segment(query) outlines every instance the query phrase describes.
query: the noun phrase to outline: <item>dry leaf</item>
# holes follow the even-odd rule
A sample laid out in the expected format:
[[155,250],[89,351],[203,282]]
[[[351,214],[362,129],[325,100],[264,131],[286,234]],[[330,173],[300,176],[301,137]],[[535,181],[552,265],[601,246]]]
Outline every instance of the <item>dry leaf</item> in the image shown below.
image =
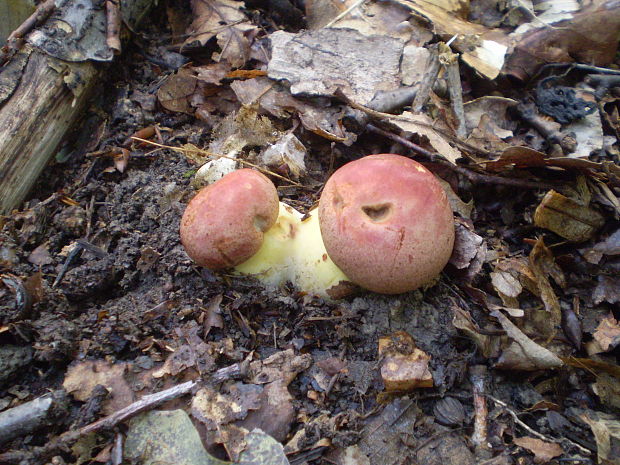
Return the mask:
[[562,316],[559,300],[552,287],[549,278],[552,277],[556,283],[562,287],[565,287],[565,279],[562,271],[555,262],[552,252],[546,247],[542,238],[539,238],[536,243],[529,256],[529,260],[530,268],[535,278],[538,289],[546,310],[549,314],[547,330],[545,332],[546,337],[550,337],[553,333],[556,326],[560,325]]
[[620,323],[611,314],[602,319],[592,337],[596,340],[603,352],[606,352],[617,346],[620,342]]
[[488,359],[496,356],[499,352],[500,338],[487,335],[480,333],[469,312],[453,304],[453,325],[457,328],[463,331],[473,340],[484,357]]
[[620,423],[617,416],[588,410],[580,416],[591,428],[596,440],[598,459],[599,464],[606,465],[620,465]]
[[46,242],[40,245],[34,249],[28,257],[27,261],[37,266],[41,266],[46,265],[53,263],[53,260],[50,255],[48,248],[49,244]]
[[467,219],[471,219],[471,214],[474,208],[474,203],[473,199],[466,203],[455,193],[450,184],[441,178],[438,177],[437,180],[439,181],[447,195],[451,208],[454,213],[458,213],[462,217]]
[[304,159],[307,153],[305,146],[296,137],[293,132],[288,132],[266,149],[261,156],[261,160],[264,165],[276,169],[285,167],[294,179],[299,179],[299,177],[305,174],[306,170]]
[[598,278],[598,283],[594,291],[593,300],[595,304],[599,304],[604,301],[613,304],[620,302],[620,277],[601,275]]
[[71,365],[68,369],[63,384],[64,389],[75,398],[83,402],[88,400],[94,387],[98,385],[102,385],[110,391],[110,396],[105,402],[103,409],[104,414],[110,414],[125,407],[134,401],[134,394],[124,377],[128,364],[124,363],[111,364],[102,360],[92,361],[81,362]]
[[507,369],[515,369],[529,371],[556,368],[563,365],[562,360],[550,351],[536,343],[528,337],[504,315],[499,310],[491,311],[491,315],[497,318],[509,337],[514,340],[511,346],[504,350],[495,366],[496,368]]
[[157,92],[157,96],[160,103],[165,109],[174,112],[180,112],[189,114],[193,113],[189,100],[196,90],[197,81],[192,72],[186,69],[180,69],[177,73],[168,76]]
[[235,0],[192,0],[191,4],[194,18],[191,27],[192,34],[186,41],[185,46],[197,41],[204,46],[211,38],[216,37],[220,49],[220,53],[214,53],[213,58],[216,62],[223,60],[227,61],[234,67],[238,68],[243,66],[250,57],[250,40],[257,30],[248,20],[240,8],[245,8],[244,2]]
[[574,242],[582,242],[591,238],[595,232],[604,225],[604,217],[596,211],[562,195],[552,190],[545,195],[545,196],[537,208],[534,215],[534,222],[537,227],[548,229],[568,240]]
[[454,163],[463,156],[457,148],[451,146],[441,134],[433,129],[433,121],[425,114],[414,114],[410,112],[405,112],[397,118],[390,121],[394,124],[402,129],[402,130],[423,136],[428,139],[430,144],[436,151],[450,162]]
[[527,437],[514,438],[513,443],[530,451],[535,455],[534,462],[540,464],[544,464],[563,453],[563,449],[559,444],[547,442],[536,438],[525,436]]

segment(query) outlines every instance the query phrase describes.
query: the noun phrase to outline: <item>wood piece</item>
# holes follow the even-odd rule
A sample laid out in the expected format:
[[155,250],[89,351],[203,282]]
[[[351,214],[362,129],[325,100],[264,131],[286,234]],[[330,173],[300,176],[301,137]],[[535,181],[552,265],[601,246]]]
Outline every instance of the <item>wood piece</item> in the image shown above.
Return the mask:
[[[25,46],[21,51],[29,54],[26,65],[16,88],[0,107],[0,215],[6,214],[18,206],[26,197],[67,132],[78,119],[86,106],[93,91],[99,84],[104,65],[92,62],[67,62],[52,57],[29,46]],[[154,2],[150,0],[127,0],[123,5],[123,12],[131,30],[143,19]],[[0,69],[0,77],[7,70],[6,66]]]
[[36,10],[18,27],[8,36],[6,43],[0,51],[0,63],[3,63],[7,60],[18,50],[21,45],[21,39],[37,25],[44,21],[49,17],[56,7],[55,0],[47,0],[38,5]]
[[13,439],[30,433],[42,427],[50,424],[54,422],[56,415],[59,410],[63,410],[62,406],[66,406],[66,397],[63,390],[48,394],[2,412],[0,412],[0,445]]

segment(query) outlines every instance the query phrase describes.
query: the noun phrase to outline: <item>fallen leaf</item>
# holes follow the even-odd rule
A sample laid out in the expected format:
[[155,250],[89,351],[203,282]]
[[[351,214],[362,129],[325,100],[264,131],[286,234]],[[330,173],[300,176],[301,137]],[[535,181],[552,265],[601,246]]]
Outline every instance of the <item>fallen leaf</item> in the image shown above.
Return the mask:
[[598,275],[598,283],[594,291],[593,297],[593,301],[595,304],[599,304],[604,301],[613,304],[620,302],[620,277],[602,275]]
[[193,113],[189,100],[196,90],[197,81],[193,74],[190,70],[183,68],[176,73],[168,76],[157,92],[157,96],[160,103],[165,109],[174,112],[180,112],[189,114]]
[[470,219],[472,212],[474,208],[474,203],[473,199],[466,203],[456,194],[449,183],[438,177],[437,179],[440,183],[445,191],[452,210],[454,213],[458,213],[462,218]]
[[592,384],[592,390],[599,398],[602,404],[617,410],[620,409],[620,384],[617,379],[606,373],[599,373],[596,377],[596,382]]
[[396,118],[392,119],[391,122],[400,128],[405,131],[423,136],[428,139],[430,144],[438,153],[449,161],[454,163],[463,156],[457,148],[450,145],[446,139],[440,133],[433,129],[433,122],[427,114],[414,114],[411,112],[404,112]]
[[544,318],[548,323],[544,328],[540,328],[547,339],[555,333],[555,328],[561,324],[562,315],[559,300],[550,282],[549,277],[552,277],[557,284],[561,287],[565,286],[565,278],[563,272],[556,263],[552,253],[545,245],[541,236],[537,241],[529,256],[529,262],[530,268],[534,276],[541,299],[544,303],[545,309],[549,314],[548,319]]
[[299,177],[305,174],[306,170],[304,159],[307,153],[305,146],[297,138],[292,131],[285,134],[266,149],[261,155],[261,160],[264,165],[275,169],[284,166],[291,174],[294,179],[299,179]]
[[611,314],[602,319],[593,335],[593,337],[599,344],[603,352],[606,352],[617,346],[620,342],[620,324]]
[[206,306],[205,311],[206,315],[203,322],[204,334],[205,339],[210,332],[213,327],[220,328],[220,329],[224,327],[224,321],[221,314],[221,305],[223,298],[223,294],[219,294],[211,299]]
[[522,292],[523,288],[518,278],[508,271],[498,270],[490,273],[492,285],[506,307],[519,308],[519,304],[517,298]]
[[479,126],[483,116],[486,116],[489,120],[488,126],[493,134],[497,137],[501,139],[507,138],[513,136],[512,129],[515,129],[515,124],[507,117],[507,109],[516,106],[518,102],[508,98],[493,96],[486,96],[464,103],[465,121],[468,133]]
[[197,42],[204,46],[215,36],[221,51],[213,54],[214,61],[218,62],[222,60],[228,61],[233,67],[238,68],[242,67],[250,57],[250,40],[257,30],[257,27],[251,24],[246,16],[241,10],[245,6],[244,2],[235,0],[192,0],[191,4],[194,19],[190,28],[191,34],[185,43],[184,48]]
[[528,450],[535,455],[534,462],[540,464],[544,464],[548,462],[552,459],[559,456],[564,452],[560,444],[547,442],[536,438],[525,436],[527,437],[514,438],[513,443]]
[[550,351],[536,343],[528,337],[504,315],[499,310],[491,311],[491,315],[498,319],[498,320],[508,336],[515,341],[504,351],[495,365],[496,368],[505,369],[512,369],[530,371],[555,368],[562,366],[563,364],[562,360]]
[[474,342],[485,358],[492,358],[497,356],[499,352],[501,341],[500,337],[481,334],[478,327],[474,322],[469,312],[455,305],[452,305],[453,315],[453,319],[452,321],[454,326],[467,334]]
[[604,217],[596,211],[556,192],[551,189],[545,196],[536,209],[534,216],[534,222],[537,227],[548,229],[568,240],[574,242],[582,242],[591,238],[595,232],[604,225]]
[[132,390],[124,377],[128,364],[124,363],[111,364],[102,360],[92,361],[79,362],[70,366],[67,371],[63,384],[64,389],[76,399],[85,403],[90,397],[91,393],[95,386],[102,385],[110,391],[110,395],[106,400],[103,407],[104,414],[110,414],[125,407],[134,401],[134,395]]
[[53,263],[53,259],[51,257],[49,253],[49,243],[45,242],[36,247],[31,253],[28,257],[27,261],[37,266],[41,266],[46,265]]
[[608,465],[620,465],[620,423],[617,416],[589,410],[588,410],[579,417],[589,425],[596,439],[598,460],[599,464]]

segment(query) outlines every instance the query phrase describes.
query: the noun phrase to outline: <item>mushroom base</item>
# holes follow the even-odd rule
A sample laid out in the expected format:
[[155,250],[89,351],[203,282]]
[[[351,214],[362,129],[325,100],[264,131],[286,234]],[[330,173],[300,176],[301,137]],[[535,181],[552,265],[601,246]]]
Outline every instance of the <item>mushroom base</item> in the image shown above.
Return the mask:
[[318,209],[312,210],[306,218],[292,207],[280,202],[279,215],[275,225],[265,232],[262,246],[257,253],[248,260],[234,268],[238,273],[252,275],[268,286],[278,287],[288,282],[293,283],[300,291],[330,299],[334,297],[334,291],[344,283],[350,282],[346,275],[336,266],[327,253],[321,235],[318,216]]

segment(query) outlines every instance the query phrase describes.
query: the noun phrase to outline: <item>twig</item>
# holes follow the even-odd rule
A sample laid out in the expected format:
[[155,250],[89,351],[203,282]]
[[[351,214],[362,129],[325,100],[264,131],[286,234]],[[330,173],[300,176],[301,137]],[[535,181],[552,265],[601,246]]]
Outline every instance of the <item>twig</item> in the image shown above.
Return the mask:
[[477,457],[484,459],[489,452],[489,447],[487,435],[487,425],[488,411],[485,394],[485,389],[487,368],[483,365],[473,365],[469,371],[469,376],[472,386],[474,409],[474,431],[472,435],[472,441],[475,447]]
[[420,83],[412,104],[412,110],[415,114],[421,112],[429,98],[431,89],[433,88],[440,70],[440,64],[437,45],[434,45],[429,48],[430,55],[426,67],[424,77]]
[[446,71],[446,75],[453,113],[457,121],[456,133],[459,138],[464,139],[467,137],[467,132],[465,120],[462,91],[462,86],[460,76],[458,60],[458,54],[453,53],[446,44],[440,43],[439,48],[440,52],[439,57],[440,62]]
[[330,27],[341,19],[348,15],[350,12],[359,7],[367,0],[357,0],[355,3],[339,14],[333,19],[323,27],[325,28],[329,28]]
[[534,430],[521,420],[518,417],[517,413],[513,410],[504,402],[492,396],[487,394],[487,398],[491,399],[495,403],[503,408],[513,419],[513,421],[533,436],[544,441],[562,444],[562,441],[567,441],[573,446],[579,449],[583,454],[591,455],[592,451],[566,438],[558,439],[547,436],[535,430]]
[[6,62],[19,48],[19,43],[21,39],[37,25],[46,20],[56,8],[55,0],[47,0],[38,6],[34,13],[32,14],[8,36],[6,43],[0,51],[0,64]]
[[222,158],[229,159],[254,168],[264,173],[266,173],[278,178],[284,180],[297,187],[304,188],[307,187],[290,179],[252,163],[238,158],[213,153],[205,150],[192,148],[193,149],[188,149],[180,147],[169,146],[140,138],[132,135],[131,139],[135,140],[158,147],[184,153],[189,152],[189,153],[198,152],[206,156],[217,158]]
[[498,176],[488,175],[475,172],[460,165],[457,165],[445,160],[438,158],[440,154],[429,151],[412,142],[405,138],[379,128],[369,123],[366,128],[370,131],[388,138],[403,145],[417,153],[429,159],[430,161],[438,163],[466,177],[473,183],[502,185],[532,189],[557,189],[558,187],[548,183],[540,182],[535,182],[513,178],[506,178]]
[[109,48],[112,49],[115,55],[120,55],[122,47],[120,38],[121,22],[121,16],[119,0],[106,0],[106,42]]
[[547,120],[541,116],[534,110],[533,105],[518,104],[515,109],[522,119],[536,130],[551,144],[559,144],[565,154],[574,152],[576,148],[576,141],[573,137],[563,133],[555,128],[555,124],[552,122]]

